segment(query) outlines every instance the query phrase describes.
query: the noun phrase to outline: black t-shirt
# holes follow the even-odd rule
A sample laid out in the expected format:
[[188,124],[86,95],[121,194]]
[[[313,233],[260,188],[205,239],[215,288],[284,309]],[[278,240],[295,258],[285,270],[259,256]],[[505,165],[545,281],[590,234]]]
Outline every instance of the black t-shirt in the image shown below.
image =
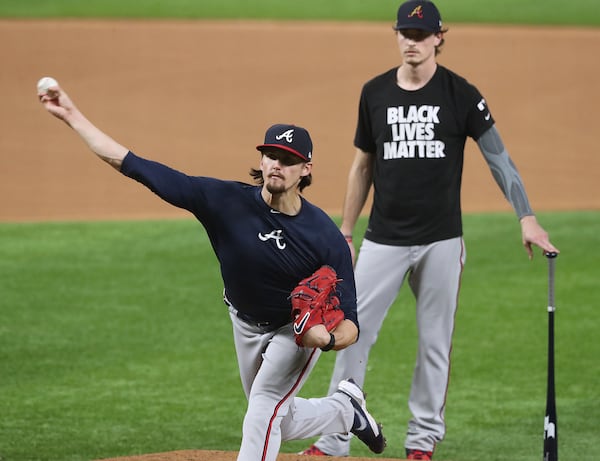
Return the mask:
[[422,88],[415,91],[402,90],[396,83],[397,66],[374,78],[363,86],[360,101],[357,127],[354,143],[360,149],[376,156],[374,167],[374,200],[365,237],[378,243],[394,245],[412,245],[425,244],[462,235],[460,194],[465,142],[468,136],[476,140],[495,123],[484,99],[477,89],[463,78],[438,64],[434,77]]

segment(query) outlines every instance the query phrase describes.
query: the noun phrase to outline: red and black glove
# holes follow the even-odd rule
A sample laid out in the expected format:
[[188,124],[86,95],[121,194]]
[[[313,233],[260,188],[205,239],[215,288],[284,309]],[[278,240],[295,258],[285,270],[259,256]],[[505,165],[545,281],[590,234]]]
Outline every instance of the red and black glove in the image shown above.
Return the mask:
[[339,280],[335,271],[332,267],[324,265],[308,277],[299,282],[290,295],[292,307],[291,312],[296,343],[301,347],[304,334],[313,326],[321,324],[331,333],[344,318],[344,312],[339,308],[340,302],[335,290]]

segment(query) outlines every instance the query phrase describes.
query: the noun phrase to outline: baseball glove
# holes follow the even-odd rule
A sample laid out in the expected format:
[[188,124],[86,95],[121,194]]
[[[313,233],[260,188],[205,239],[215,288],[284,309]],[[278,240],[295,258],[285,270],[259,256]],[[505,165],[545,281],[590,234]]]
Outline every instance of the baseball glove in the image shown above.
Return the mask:
[[324,265],[308,277],[299,282],[290,295],[292,307],[291,312],[296,343],[301,347],[304,334],[313,326],[323,324],[330,333],[344,318],[344,312],[339,308],[340,302],[336,292],[336,285],[339,280],[333,267]]

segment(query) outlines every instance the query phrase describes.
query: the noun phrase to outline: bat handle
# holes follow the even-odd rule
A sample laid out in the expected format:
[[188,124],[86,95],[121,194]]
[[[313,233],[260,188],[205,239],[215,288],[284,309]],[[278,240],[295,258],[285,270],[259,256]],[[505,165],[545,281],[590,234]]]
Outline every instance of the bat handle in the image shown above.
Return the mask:
[[555,297],[554,290],[555,268],[555,264],[558,253],[556,252],[544,252],[544,254],[548,260],[548,312],[555,312]]

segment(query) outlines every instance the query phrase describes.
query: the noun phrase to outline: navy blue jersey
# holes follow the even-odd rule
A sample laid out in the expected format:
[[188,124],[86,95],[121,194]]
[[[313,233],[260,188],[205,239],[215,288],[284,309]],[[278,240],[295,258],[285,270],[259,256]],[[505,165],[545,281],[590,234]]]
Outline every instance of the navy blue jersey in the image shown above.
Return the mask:
[[423,88],[413,91],[404,90],[396,84],[397,66],[365,83],[362,90],[354,146],[376,156],[374,166],[374,198],[366,237],[377,243],[395,245],[414,245],[425,244],[462,235],[460,194],[465,142],[468,136],[476,140],[493,125],[494,121],[480,92],[466,80],[438,64],[435,74]]
[[207,177],[189,176],[156,162],[143,159],[129,151],[122,164],[121,172],[145,185],[168,203],[190,211],[204,226],[219,262],[227,299],[240,311],[262,321],[284,322],[290,319],[291,304],[288,296],[298,282],[325,264],[332,266],[342,280],[338,285],[338,292],[345,317],[358,325],[356,314],[356,297],[351,256],[347,243],[337,227],[327,214],[301,197],[302,205],[299,215],[291,216],[278,212],[267,205],[261,195],[261,187],[234,181],[226,181]]

